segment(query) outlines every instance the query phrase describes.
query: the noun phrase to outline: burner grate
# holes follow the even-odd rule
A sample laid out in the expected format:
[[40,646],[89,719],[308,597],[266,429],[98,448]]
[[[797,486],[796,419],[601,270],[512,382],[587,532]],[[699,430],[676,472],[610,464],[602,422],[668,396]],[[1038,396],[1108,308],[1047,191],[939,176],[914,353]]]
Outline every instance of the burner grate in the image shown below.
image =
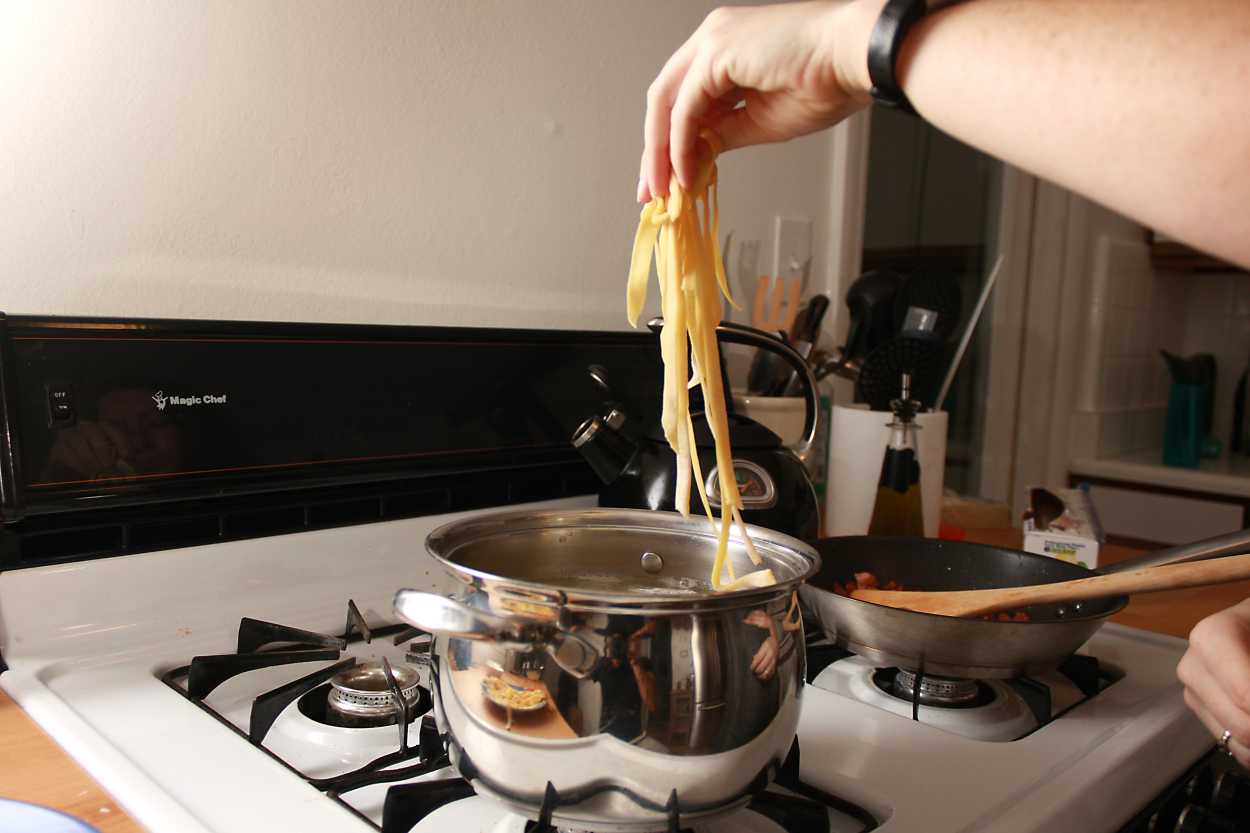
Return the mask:
[[[340,653],[348,644],[401,633],[408,640],[415,634],[404,624],[374,630],[369,627],[354,602],[349,599],[346,632],[341,638],[245,617],[240,622],[237,654],[195,656],[188,665],[172,669],[160,677],[162,682],[313,786],[371,825],[369,819],[341,798],[342,794],[371,784],[384,784],[425,775],[449,766],[443,741],[428,713],[431,703],[429,692],[418,685],[413,701],[405,698],[386,657],[381,660],[391,700],[399,705],[397,750],[379,757],[352,772],[321,779],[309,777],[264,745],[264,740],[280,713],[293,701],[305,699],[319,688],[329,688],[329,678],[357,664],[355,658],[340,659]],[[215,688],[232,677],[251,671],[278,665],[318,660],[338,660],[330,665],[257,696],[252,702],[248,732],[244,732],[203,701]],[[409,746],[408,726],[422,713],[417,746]],[[415,760],[407,766],[398,765]]]
[[[446,739],[440,735],[430,713],[430,693],[418,686],[416,702],[409,702],[385,656],[381,660],[392,701],[400,704],[397,749],[352,771],[327,778],[310,778],[264,745],[265,739],[280,713],[294,701],[306,716],[326,723],[327,701],[331,677],[358,664],[354,657],[338,658],[347,645],[381,636],[394,637],[395,645],[427,635],[402,625],[371,629],[353,602],[349,601],[345,635],[334,637],[249,618],[240,621],[238,654],[201,656],[160,676],[165,684],[312,786],[382,833],[407,833],[436,809],[476,794],[471,782],[479,780],[496,792],[505,793],[478,772],[467,756],[460,755],[460,769],[467,777],[397,784],[450,766]],[[797,739],[785,761],[765,768],[740,798],[750,795],[747,809],[774,822],[788,833],[831,833],[830,812],[837,812],[862,824],[857,833],[875,830],[879,824],[871,814],[856,805],[801,782]],[[338,661],[254,698],[246,733],[213,709],[204,698],[223,681],[255,669],[319,659]],[[535,833],[554,833],[553,818],[558,807],[575,804],[608,789],[642,803],[651,804],[625,788],[611,785],[563,793],[549,783],[538,810],[539,819],[524,828]],[[391,784],[386,790],[380,826],[344,799],[344,795],[365,786]],[[666,833],[690,833],[681,823],[684,814],[707,812],[715,807],[683,805],[674,790],[665,804],[649,807],[666,813]],[[428,661],[428,641],[413,644],[412,654]],[[409,745],[409,727],[420,715],[416,746]]]
[[355,665],[355,658],[348,658],[326,668],[321,669],[285,685],[260,695],[254,699],[249,722],[249,739],[253,744],[260,745],[281,712],[293,701],[300,698],[340,672]]

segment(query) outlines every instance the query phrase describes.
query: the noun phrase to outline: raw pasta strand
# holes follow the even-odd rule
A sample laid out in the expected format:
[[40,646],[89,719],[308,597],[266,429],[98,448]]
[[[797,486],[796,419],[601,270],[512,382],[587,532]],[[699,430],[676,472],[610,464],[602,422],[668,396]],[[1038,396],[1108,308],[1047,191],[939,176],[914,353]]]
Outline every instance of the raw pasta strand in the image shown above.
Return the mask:
[[[731,526],[738,523],[751,561],[762,564],[741,516],[742,501],[735,476],[716,331],[723,312],[722,297],[737,308],[728,286],[719,246],[718,173],[714,161],[710,161],[689,193],[673,177],[668,199],[656,197],[642,209],[634,241],[627,293],[627,314],[635,327],[645,301],[651,258],[655,259],[664,322],[660,334],[661,355],[665,367],[661,422],[666,440],[677,455],[676,510],[688,516],[692,476],[710,523],[715,523],[704,483],[689,405],[689,389],[698,385],[703,395],[704,414],[714,441],[717,483],[721,502],[717,551],[711,577],[713,587],[722,590],[764,586],[776,580],[767,568],[737,578],[727,558]],[[720,141],[707,131],[702,137],[717,154]],[[729,583],[720,578],[728,565]]]
[[655,202],[649,202],[642,210],[635,238],[627,291],[627,307],[630,320],[636,320],[646,301],[651,256],[656,244],[656,238],[660,228],[660,223],[655,216],[660,213],[661,206]]

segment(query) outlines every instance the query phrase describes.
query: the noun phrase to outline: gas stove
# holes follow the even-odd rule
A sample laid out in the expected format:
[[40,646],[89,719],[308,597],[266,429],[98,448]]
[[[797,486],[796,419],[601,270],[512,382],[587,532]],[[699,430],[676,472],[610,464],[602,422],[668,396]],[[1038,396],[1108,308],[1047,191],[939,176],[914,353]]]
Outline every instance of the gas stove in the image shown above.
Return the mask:
[[[226,832],[261,828],[325,831],[533,830],[489,798],[476,797],[446,764],[441,738],[425,716],[425,692],[402,693],[409,715],[370,726],[342,726],[327,718],[332,678],[348,667],[388,668],[421,673],[424,638],[396,624],[388,604],[397,586],[418,585],[451,592],[447,578],[420,551],[428,531],[455,516],[435,516],[1,573],[2,649],[10,668],[0,678],[1,685],[140,821],[154,830]],[[805,686],[796,748],[773,793],[707,829],[760,831],[1117,830],[1210,748],[1210,739],[1185,709],[1173,672],[1184,643],[1165,637],[1108,625],[1083,651],[1099,660],[1098,691],[1075,696],[1076,683],[1055,680],[1052,713],[1042,721],[1008,683],[991,683],[992,701],[956,710],[920,705],[914,720],[910,702],[881,687],[880,671],[849,655],[834,659],[818,642],[810,650],[813,684]],[[945,711],[972,725],[1003,723],[1004,712],[1021,719],[1007,737],[989,737],[933,718]],[[773,808],[790,804],[822,820],[779,818]],[[567,500],[554,505],[587,505],[590,500]]]
[[1074,707],[1094,697],[1125,676],[1123,672],[1087,654],[1074,654],[1058,669],[1030,677],[1002,680],[971,680],[929,676],[907,669],[878,667],[822,640],[808,646],[813,685],[890,713],[969,739],[1000,742],[1016,741],[1054,721]]
[[[503,506],[579,508],[594,505],[597,482],[567,440],[578,423],[603,404],[585,369],[591,361],[614,378],[613,392],[640,413],[656,413],[659,363],[650,337],[619,334],[0,317],[0,685],[141,824],[159,833],[513,831],[542,832],[545,819],[522,819],[460,778],[429,715],[428,640],[397,623],[391,600],[402,586],[454,594],[455,583],[423,550],[435,526]],[[1241,783],[1187,770],[1212,749],[1210,737],[1185,707],[1174,672],[1183,641],[1108,625],[1056,674],[1008,682],[935,680],[910,669],[878,669],[818,640],[810,644],[796,740],[772,779],[738,809],[692,829],[764,833],[1144,831],[1133,816],[1165,812],[1168,832],[1182,808],[1151,803],[1184,775],[1183,804],[1202,794],[1225,801]],[[669,831],[690,829],[677,811],[669,813]]]

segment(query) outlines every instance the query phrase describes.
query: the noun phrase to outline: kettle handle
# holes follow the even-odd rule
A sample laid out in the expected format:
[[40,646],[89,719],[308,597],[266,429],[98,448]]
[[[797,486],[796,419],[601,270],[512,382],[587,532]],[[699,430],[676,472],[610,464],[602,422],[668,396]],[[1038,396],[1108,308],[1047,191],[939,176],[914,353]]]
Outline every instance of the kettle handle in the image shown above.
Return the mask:
[[[752,327],[731,322],[721,322],[716,326],[718,341],[741,344],[767,350],[778,354],[794,369],[803,388],[805,401],[805,419],[802,439],[792,448],[801,461],[807,462],[816,436],[819,408],[816,379],[811,368],[805,359],[787,343],[782,338]],[[648,322],[648,327],[656,332],[663,324],[663,318],[655,318]]]

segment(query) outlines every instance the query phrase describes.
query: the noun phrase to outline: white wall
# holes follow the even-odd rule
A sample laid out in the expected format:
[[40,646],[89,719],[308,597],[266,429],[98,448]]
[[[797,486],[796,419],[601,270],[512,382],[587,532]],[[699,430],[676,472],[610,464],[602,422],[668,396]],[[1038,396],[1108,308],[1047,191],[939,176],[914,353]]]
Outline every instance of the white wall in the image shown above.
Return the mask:
[[[646,85],[713,3],[451,2],[142,1],[89,3],[6,0],[0,6],[0,306],[5,312],[616,328],[624,326],[624,278],[637,210],[634,199]],[[828,285],[831,138],[826,133],[787,145],[732,153],[722,163],[722,230],[766,241],[760,263],[769,264],[773,214],[807,215],[815,220],[813,284]]]

